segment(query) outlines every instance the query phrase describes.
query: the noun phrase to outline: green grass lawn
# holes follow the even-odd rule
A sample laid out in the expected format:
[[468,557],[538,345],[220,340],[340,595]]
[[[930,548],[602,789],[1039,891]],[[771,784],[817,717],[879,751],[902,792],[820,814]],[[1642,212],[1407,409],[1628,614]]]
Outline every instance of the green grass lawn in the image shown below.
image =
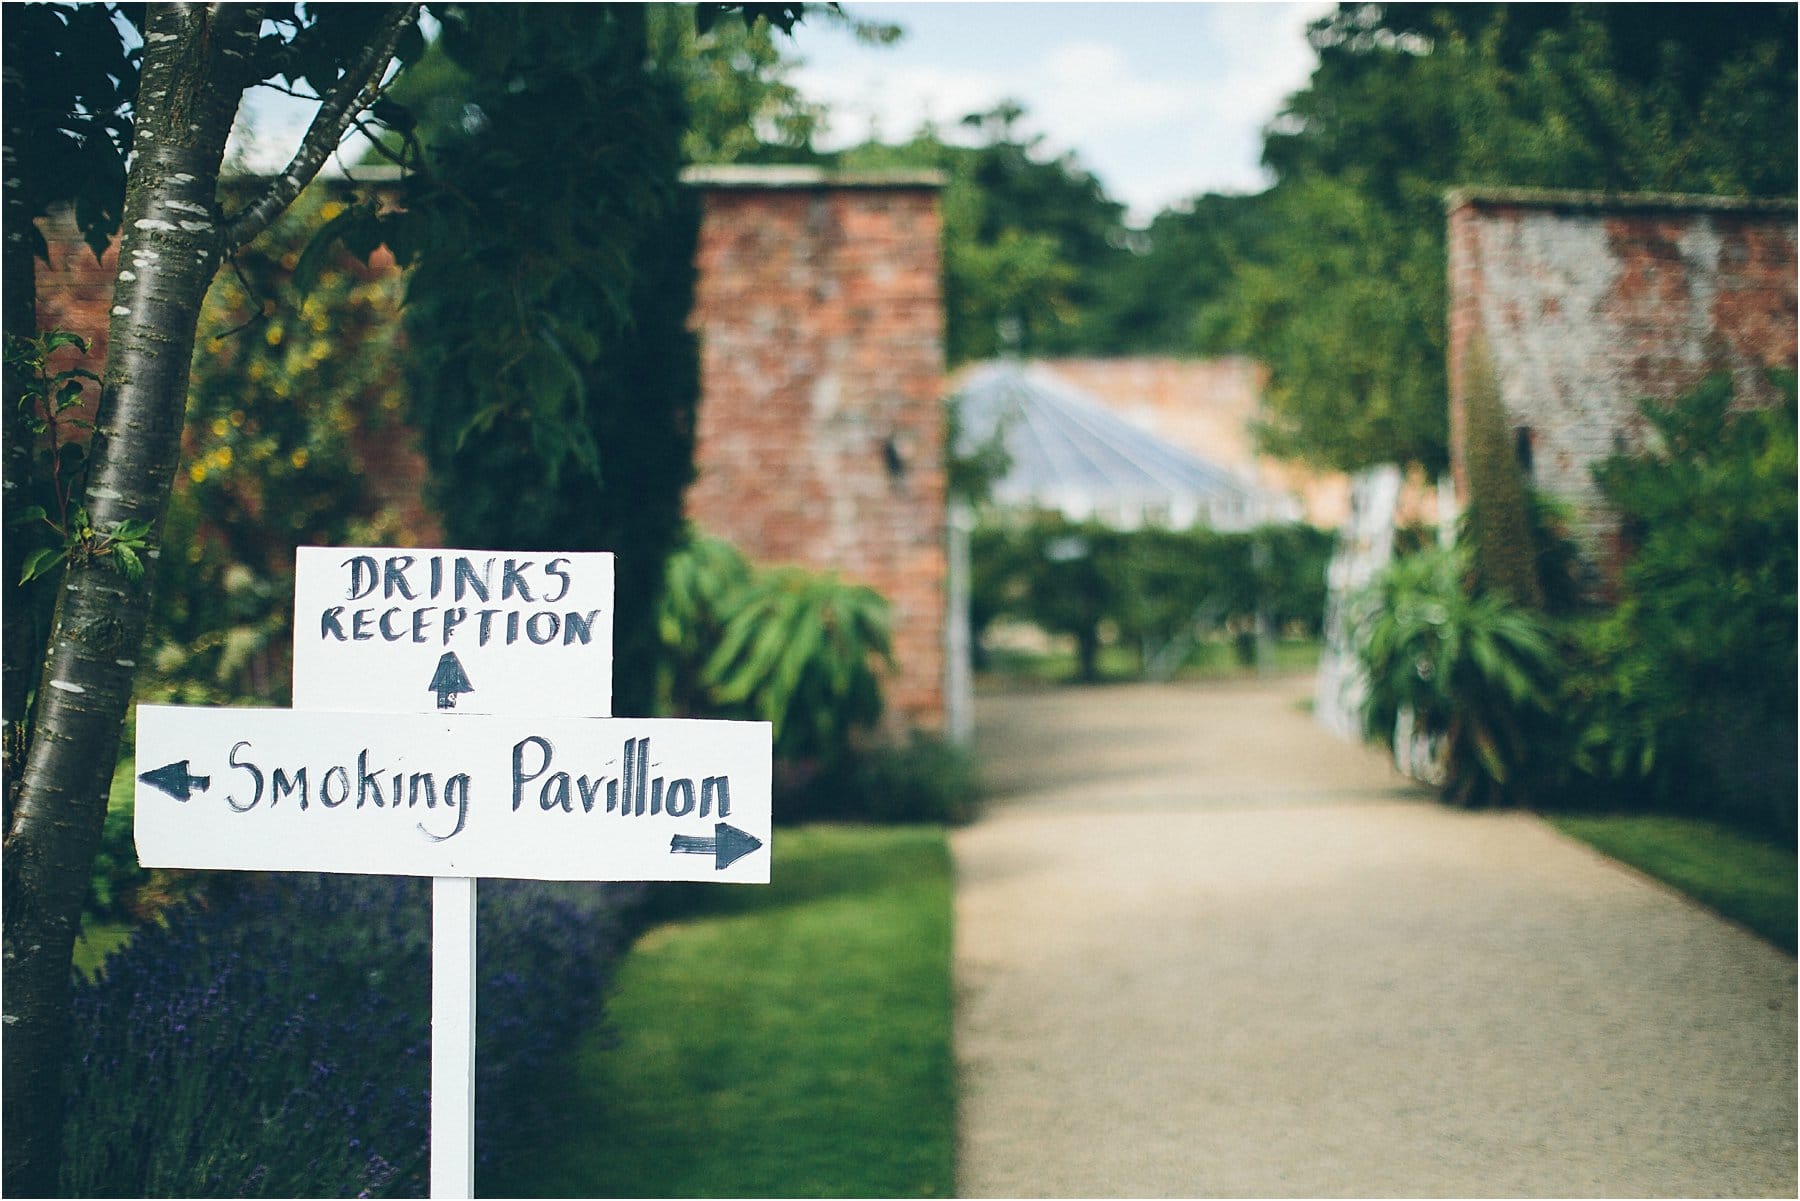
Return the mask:
[[775,832],[770,886],[693,886],[680,916],[651,929],[627,956],[608,1002],[608,1022],[588,1036],[565,1078],[544,1084],[562,1092],[555,1108],[566,1116],[541,1141],[479,1181],[484,1195],[658,1197],[949,1196],[953,1190],[955,1094],[951,1033],[951,876],[947,841],[937,827],[804,826]]
[[1612,816],[1554,816],[1549,820],[1560,830],[1633,867],[1667,883],[1793,953],[1796,945],[1796,855],[1792,849],[1761,840],[1727,826],[1699,819],[1665,816],[1616,815]]
[[72,960],[74,968],[84,977],[91,980],[107,956],[124,945],[131,936],[132,926],[122,923],[96,923],[84,924],[75,941]]

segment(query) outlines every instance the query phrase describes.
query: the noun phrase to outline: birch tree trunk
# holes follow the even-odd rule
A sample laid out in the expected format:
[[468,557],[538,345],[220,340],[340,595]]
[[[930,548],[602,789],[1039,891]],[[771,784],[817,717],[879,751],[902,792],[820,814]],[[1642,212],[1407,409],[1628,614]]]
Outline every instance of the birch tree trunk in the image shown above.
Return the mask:
[[[0,337],[30,338],[36,333],[35,264],[29,229],[31,217],[17,152],[24,136],[17,124],[25,107],[18,72],[8,63],[0,87],[0,120],[4,120],[4,141],[0,153],[0,228],[5,232],[0,257]],[[0,541],[0,631],[0,736],[4,737],[5,812],[10,823],[15,779],[15,756],[22,754],[26,699],[41,652],[35,627],[34,608],[18,587],[28,540],[12,535]],[[4,511],[8,516],[27,503],[32,490],[33,440],[19,400],[24,387],[20,374],[7,364],[0,372],[0,434],[3,458]]]
[[10,1196],[54,1194],[60,1155],[61,1074],[66,1044],[71,955],[147,618],[162,517],[176,468],[197,314],[223,247],[215,201],[219,169],[262,15],[256,6],[157,6],[150,10],[136,119],[135,154],[127,186],[118,278],[109,326],[109,348],[86,498],[93,529],[102,535],[128,519],[152,522],[145,580],[131,584],[115,567],[116,557],[70,556],[44,658],[29,749],[4,847],[4,1190]]

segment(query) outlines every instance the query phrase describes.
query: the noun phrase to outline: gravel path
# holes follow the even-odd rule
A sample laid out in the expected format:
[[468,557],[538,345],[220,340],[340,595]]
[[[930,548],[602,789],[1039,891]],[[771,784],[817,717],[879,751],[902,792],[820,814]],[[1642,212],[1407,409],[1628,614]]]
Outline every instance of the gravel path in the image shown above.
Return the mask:
[[959,1193],[968,1196],[1796,1196],[1796,963],[1755,937],[1522,814],[1453,812],[1405,785],[1375,752],[1334,741],[1298,710],[1305,679],[1194,688],[1139,686],[982,697],[978,739],[994,800],[985,820],[955,834],[959,1059],[963,1084]]

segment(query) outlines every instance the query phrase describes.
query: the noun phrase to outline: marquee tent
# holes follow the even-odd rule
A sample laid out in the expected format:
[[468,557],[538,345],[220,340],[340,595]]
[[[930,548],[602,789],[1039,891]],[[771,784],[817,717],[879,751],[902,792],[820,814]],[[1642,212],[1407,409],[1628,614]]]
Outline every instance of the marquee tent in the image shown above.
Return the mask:
[[1198,523],[1224,531],[1243,530],[1270,521],[1291,520],[1299,515],[1296,504],[1164,440],[1112,413],[1103,403],[1043,369],[1014,361],[995,361],[970,371],[953,399],[959,414],[958,452],[968,454],[998,439],[1011,463],[992,488],[992,500],[1002,507],[1052,509],[1074,520],[1097,520],[1122,530],[1151,525],[1185,528]]

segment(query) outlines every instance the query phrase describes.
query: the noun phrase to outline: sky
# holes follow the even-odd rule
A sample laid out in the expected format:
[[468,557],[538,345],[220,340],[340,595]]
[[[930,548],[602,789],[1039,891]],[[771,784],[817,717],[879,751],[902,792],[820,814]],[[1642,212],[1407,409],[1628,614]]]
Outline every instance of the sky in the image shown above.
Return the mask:
[[793,78],[807,98],[827,104],[833,115],[823,149],[861,141],[872,133],[889,140],[905,139],[929,118],[948,137],[962,116],[1013,98],[1027,109],[1023,129],[1043,136],[1046,153],[1073,152],[1140,224],[1162,209],[1201,192],[1257,192],[1269,183],[1259,163],[1262,129],[1309,77],[1316,60],[1304,37],[1307,23],[1331,9],[1328,3],[867,3],[849,0],[845,7],[852,16],[898,24],[907,32],[897,46],[866,47],[830,24],[806,22],[798,28],[791,47],[804,62]]
[[[801,64],[791,77],[809,99],[825,104],[833,114],[820,148],[833,149],[876,136],[903,141],[929,119],[947,139],[960,135],[959,118],[1011,98],[1024,106],[1023,132],[1041,135],[1047,156],[1072,151],[1137,224],[1188,197],[1211,191],[1254,192],[1268,184],[1260,165],[1261,133],[1288,95],[1305,85],[1315,61],[1304,28],[1332,6],[1319,0],[1276,3],[867,3],[846,0],[851,16],[900,25],[906,33],[895,46],[862,46],[843,27],[814,19],[800,24],[788,48]],[[246,166],[258,170],[279,170],[311,115],[304,107],[260,88],[247,117],[257,136],[241,148]]]

